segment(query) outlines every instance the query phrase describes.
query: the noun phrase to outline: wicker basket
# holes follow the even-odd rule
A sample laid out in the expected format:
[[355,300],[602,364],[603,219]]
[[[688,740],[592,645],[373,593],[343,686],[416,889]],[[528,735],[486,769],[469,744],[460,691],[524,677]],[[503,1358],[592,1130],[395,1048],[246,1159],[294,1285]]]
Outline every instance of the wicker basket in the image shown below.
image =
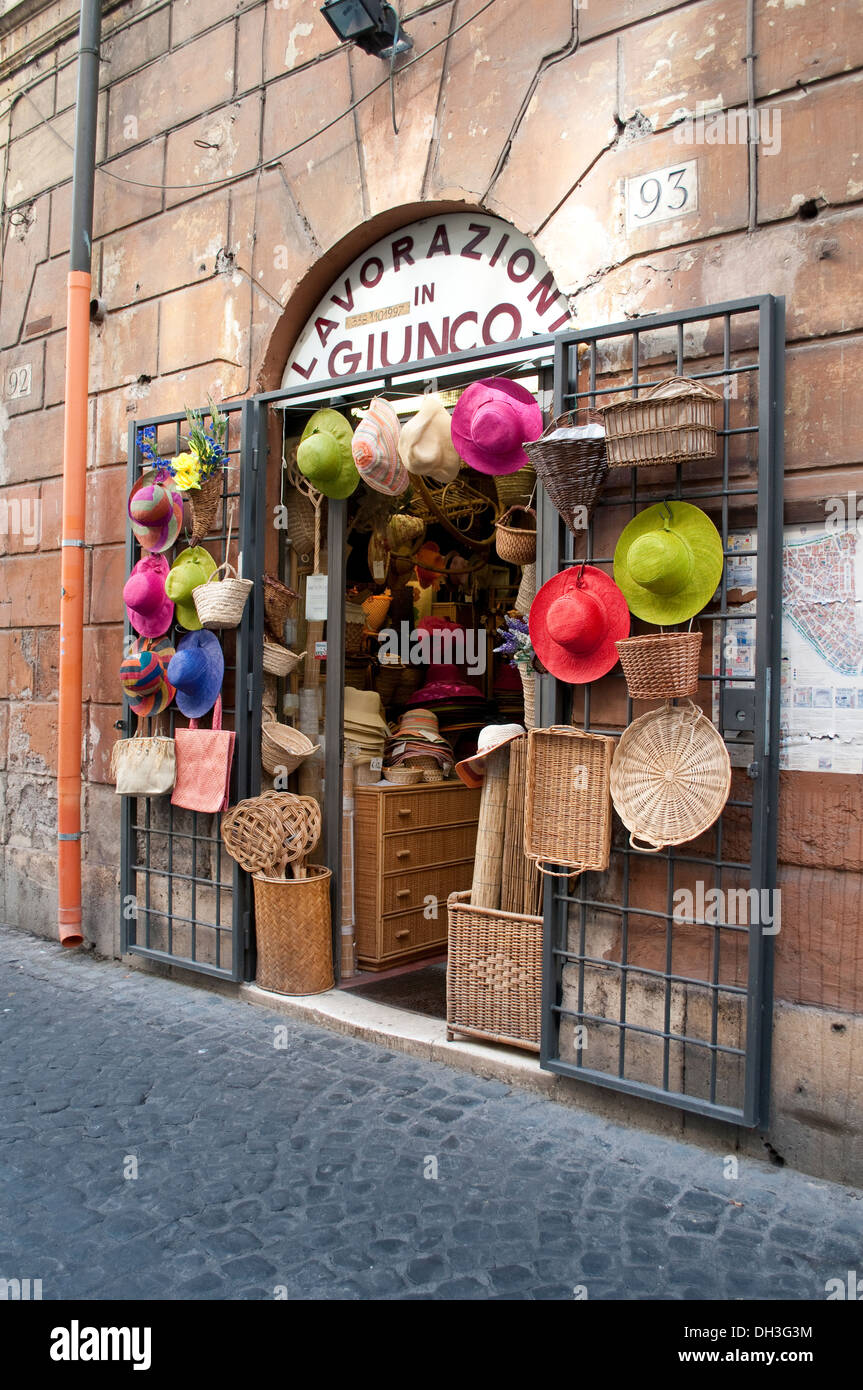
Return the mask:
[[571,415],[564,415],[551,422],[539,440],[524,446],[553,504],[570,531],[576,536],[584,532],[608,473],[605,439],[557,440],[549,438],[558,428],[575,426],[575,418]]
[[396,785],[415,785],[423,782],[423,771],[415,766],[401,766],[384,768],[382,774],[386,781]]
[[[196,611],[203,628],[212,630],[236,628],[241,621],[248,597],[253,587],[253,581],[239,578],[233,566],[227,560],[209,578],[205,583],[193,590],[192,595]],[[228,571],[222,580],[215,579],[222,568]]]
[[253,874],[257,955],[256,982],[261,988],[281,994],[300,995],[319,994],[334,986],[330,897],[331,869],[317,865],[309,865],[307,877],[296,879],[271,878],[259,873]]
[[376,635],[383,626],[386,620],[392,599],[391,591],[387,589],[383,593],[370,596],[364,600],[361,606],[366,616],[365,623],[365,629],[366,635]]
[[536,695],[537,675],[535,671],[525,668],[523,664],[519,662],[518,669],[522,681],[524,710],[524,726],[528,731],[536,727]]
[[276,721],[272,716],[262,723],[261,734],[261,759],[263,768],[270,776],[289,775],[295,771],[304,760],[319,750],[319,745],[313,744],[309,738],[298,730]]
[[201,488],[192,490],[184,494],[184,498],[188,505],[190,516],[187,528],[190,533],[190,547],[197,547],[215,528],[215,522],[222,493],[222,471],[220,470],[203,482]]
[[351,656],[365,655],[367,648],[365,627],[363,623],[347,622],[345,626],[345,654]]
[[422,756],[407,758],[404,765],[420,772],[422,783],[434,784],[446,781],[446,776],[443,768],[437,759],[432,756]]
[[448,1041],[457,1033],[512,1045],[538,1053],[540,1041],[542,962],[542,918],[471,906],[469,891],[451,894],[448,900],[447,1026]]
[[721,398],[700,383],[678,376],[661,381],[638,400],[619,401],[600,407],[606,426],[609,467],[655,466],[711,459],[715,456],[717,435],[716,410]]
[[637,718],[624,732],[615,751],[611,772],[611,793],[617,813],[629,831],[631,847],[649,852],[688,842],[707,830],[718,819],[728,798],[731,782],[730,757],[721,735],[704,713],[689,700],[685,706],[667,705]]
[[639,700],[668,699],[690,696],[696,693],[699,677],[699,661],[702,642],[701,630],[683,633],[659,633],[635,636],[616,642],[630,698]]
[[536,558],[536,512],[531,508],[516,505],[508,509],[495,524],[495,542],[498,555],[505,562],[520,565],[532,564]]
[[221,817],[221,836],[227,852],[246,872],[273,875],[284,874],[288,863],[301,863],[319,842],[321,827],[320,805],[313,798],[293,795],[285,792],[268,792],[256,797],[239,802]]
[[300,567],[308,567],[313,560],[315,544],[315,508],[307,497],[293,487],[286,491],[285,504],[287,519],[287,536],[296,555]]
[[504,511],[516,505],[527,506],[531,501],[535,492],[537,477],[533,461],[518,470],[507,475],[495,475],[494,484],[500,510]]
[[610,769],[614,740],[609,737],[583,732],[571,726],[553,726],[549,728],[531,730],[528,735],[528,760],[526,780],[525,855],[536,862],[540,872],[553,873],[545,864],[558,865],[571,872],[552,876],[568,877],[587,871],[604,871],[609,865],[611,837]]
[[263,643],[263,670],[268,673],[280,677],[286,677],[294,671],[305,656],[305,652],[298,654],[265,636]]
[[265,573],[263,577],[263,587],[265,618],[265,624],[271,636],[279,643],[283,642],[285,622],[292,612],[299,595],[273,575]]

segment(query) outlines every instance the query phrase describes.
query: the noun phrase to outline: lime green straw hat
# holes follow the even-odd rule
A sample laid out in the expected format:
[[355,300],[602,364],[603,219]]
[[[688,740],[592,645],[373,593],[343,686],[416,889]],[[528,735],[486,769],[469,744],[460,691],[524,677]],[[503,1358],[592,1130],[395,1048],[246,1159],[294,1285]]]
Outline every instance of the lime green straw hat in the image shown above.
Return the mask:
[[625,527],[618,540],[614,556],[614,580],[623,592],[632,613],[645,621],[662,626],[685,622],[703,609],[716,591],[723,571],[723,549],[720,535],[710,518],[699,507],[675,499],[654,505],[641,512]]
[[299,469],[319,492],[331,499],[342,499],[352,495],[361,479],[352,454],[352,429],[348,420],[337,411],[330,409],[321,409],[310,418],[303,432],[296,456]]
[[192,597],[195,588],[205,583],[216,570],[216,563],[211,554],[200,545],[182,551],[175,559],[165,580],[165,592],[175,604],[175,617],[178,625],[192,632],[202,628]]

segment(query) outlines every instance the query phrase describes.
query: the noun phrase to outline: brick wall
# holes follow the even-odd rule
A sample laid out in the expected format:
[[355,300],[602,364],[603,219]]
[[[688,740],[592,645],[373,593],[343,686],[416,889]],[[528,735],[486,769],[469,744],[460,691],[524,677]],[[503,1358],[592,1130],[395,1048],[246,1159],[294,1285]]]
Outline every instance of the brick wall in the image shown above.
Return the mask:
[[[118,816],[105,773],[118,708],[126,431],[130,420],[205,399],[235,397],[278,382],[291,336],[311,303],[365,243],[432,205],[463,204],[496,212],[532,236],[584,324],[762,292],[787,296],[789,349],[786,441],[789,495],[795,505],[862,484],[863,420],[859,382],[863,336],[863,0],[755,1],[755,99],[761,116],[782,122],[779,149],[759,154],[753,202],[745,146],[733,143],[685,147],[678,138],[682,114],[746,107],[746,0],[499,1],[458,33],[481,0],[402,5],[417,54],[448,40],[396,78],[397,138],[391,120],[381,60],[339,47],[312,0],[133,0],[106,7],[95,210],[94,283],[109,308],[105,323],[91,330],[91,431],[89,495],[85,747],[89,934],[112,947]],[[6,919],[52,933],[54,918],[53,836],[64,326],[76,67],[73,0],[57,0],[0,36],[0,141],[4,179],[3,278],[0,293],[0,500],[39,502],[43,527],[37,550],[11,534],[0,537],[0,750]],[[857,780],[792,773],[783,777],[783,878],[800,916],[779,942],[778,989],[787,1000],[861,1010],[863,968],[847,934],[859,916],[861,805]],[[626,234],[621,181],[686,158],[699,159],[699,211]],[[30,367],[30,394],[10,398],[10,370]],[[323,130],[335,115],[362,98],[356,111]]]

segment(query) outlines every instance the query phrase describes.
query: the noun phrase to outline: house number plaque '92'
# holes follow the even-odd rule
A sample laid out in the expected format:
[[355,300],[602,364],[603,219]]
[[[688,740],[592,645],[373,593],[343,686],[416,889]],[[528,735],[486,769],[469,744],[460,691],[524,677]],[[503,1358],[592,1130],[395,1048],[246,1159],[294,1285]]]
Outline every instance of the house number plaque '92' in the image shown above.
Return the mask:
[[32,386],[32,368],[29,364],[8,369],[6,376],[6,398],[11,399],[28,396],[31,392]]
[[626,180],[626,230],[631,232],[642,226],[678,218],[697,211],[697,160],[680,163]]

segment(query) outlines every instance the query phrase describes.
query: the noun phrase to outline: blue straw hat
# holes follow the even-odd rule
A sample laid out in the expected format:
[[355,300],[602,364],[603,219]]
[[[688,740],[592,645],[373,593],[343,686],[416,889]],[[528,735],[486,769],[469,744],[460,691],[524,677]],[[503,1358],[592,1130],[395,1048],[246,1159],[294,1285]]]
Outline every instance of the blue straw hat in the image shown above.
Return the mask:
[[191,719],[201,717],[212,708],[220,692],[224,677],[224,658],[218,638],[211,632],[203,630],[189,633],[180,639],[176,652],[168,665],[168,679],[176,689],[176,703],[182,714]]

